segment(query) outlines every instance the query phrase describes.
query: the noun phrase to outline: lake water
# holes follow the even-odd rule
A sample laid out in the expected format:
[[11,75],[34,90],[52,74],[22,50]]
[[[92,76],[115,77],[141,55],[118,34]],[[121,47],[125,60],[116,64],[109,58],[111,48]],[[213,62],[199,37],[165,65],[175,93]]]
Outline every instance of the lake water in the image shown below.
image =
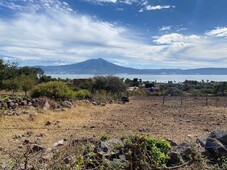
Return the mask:
[[[190,80],[203,81],[201,80],[208,81],[206,80],[213,81],[227,81],[227,75],[131,75],[123,74],[119,74],[117,75],[113,75],[116,76],[126,79],[127,78],[131,79],[136,78],[142,79],[144,81],[151,81],[162,82],[164,83],[169,81],[182,82],[186,80]],[[87,78],[91,78],[98,75],[84,74],[46,74],[54,78],[59,78],[64,79],[68,78],[70,79]]]

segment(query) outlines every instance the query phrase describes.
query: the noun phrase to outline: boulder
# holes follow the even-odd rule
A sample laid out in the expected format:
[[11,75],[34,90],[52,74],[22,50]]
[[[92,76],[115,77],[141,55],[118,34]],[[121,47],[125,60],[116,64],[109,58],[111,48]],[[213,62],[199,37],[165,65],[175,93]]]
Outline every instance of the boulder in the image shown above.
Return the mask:
[[171,150],[169,152],[169,159],[167,165],[169,166],[178,165],[191,160],[192,159],[194,155],[192,154],[194,154],[193,149],[191,145],[186,143],[183,143],[176,146],[173,146]]
[[227,145],[227,131],[214,131],[210,133],[209,138],[214,138],[220,141],[223,145]]
[[212,138],[208,137],[206,141],[205,149],[213,156],[222,157],[227,157],[227,150],[225,146],[217,139],[216,138]]

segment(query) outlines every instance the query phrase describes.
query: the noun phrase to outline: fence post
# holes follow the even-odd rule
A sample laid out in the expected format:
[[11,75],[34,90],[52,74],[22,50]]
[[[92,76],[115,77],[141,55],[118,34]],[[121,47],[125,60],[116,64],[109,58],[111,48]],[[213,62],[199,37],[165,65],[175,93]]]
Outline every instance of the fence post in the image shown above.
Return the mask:
[[208,95],[206,93],[206,106],[208,106]]
[[181,107],[183,104],[183,96],[181,96]]
[[165,95],[163,95],[163,98],[162,105],[166,104],[165,103]]

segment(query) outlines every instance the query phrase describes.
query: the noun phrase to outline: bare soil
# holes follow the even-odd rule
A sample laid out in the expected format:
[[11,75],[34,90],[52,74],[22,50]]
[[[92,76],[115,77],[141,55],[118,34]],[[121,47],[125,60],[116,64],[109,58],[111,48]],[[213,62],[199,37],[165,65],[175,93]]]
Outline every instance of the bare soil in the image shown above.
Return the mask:
[[[165,102],[163,106],[163,97],[131,97],[129,103],[121,104],[108,104],[105,106],[96,106],[86,101],[80,101],[76,102],[74,108],[66,111],[60,112],[47,111],[27,110],[28,114],[17,116],[1,116],[0,119],[0,149],[2,148],[11,150],[15,149],[23,143],[25,139],[41,144],[46,147],[52,147],[54,143],[65,138],[80,138],[84,137],[89,138],[100,138],[104,133],[109,134],[113,137],[121,137],[127,135],[140,133],[149,134],[156,137],[161,137],[170,139],[178,143],[191,141],[195,142],[196,138],[199,137],[204,136],[214,130],[227,130],[227,109],[225,105],[225,98],[220,99],[213,102],[210,99],[210,105],[206,106],[204,98],[165,98]],[[14,138],[14,136],[19,134],[23,135],[15,140]],[[45,125],[47,121],[51,121],[50,125]],[[32,134],[28,136],[28,132],[32,132]]]

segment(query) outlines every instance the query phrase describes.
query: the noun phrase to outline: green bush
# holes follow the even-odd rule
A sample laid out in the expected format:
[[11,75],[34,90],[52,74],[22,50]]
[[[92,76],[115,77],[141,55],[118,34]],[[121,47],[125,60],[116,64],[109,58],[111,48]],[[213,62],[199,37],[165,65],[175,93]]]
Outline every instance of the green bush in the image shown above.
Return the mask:
[[165,166],[168,160],[168,151],[169,151],[171,147],[169,142],[163,139],[159,138],[154,138],[144,135],[137,135],[139,136],[134,136],[127,140],[126,142],[125,151],[128,155],[126,156],[128,160],[131,160],[131,164],[135,169],[139,168],[148,167],[161,167]]
[[40,84],[34,87],[31,92],[31,97],[46,97],[58,99],[71,98],[72,98],[76,95],[75,94],[72,90],[70,90],[68,86],[67,86],[62,82],[55,81],[51,81],[49,82]]
[[87,90],[80,90],[74,93],[76,94],[74,96],[78,99],[83,99],[90,98],[91,97],[91,93]]

